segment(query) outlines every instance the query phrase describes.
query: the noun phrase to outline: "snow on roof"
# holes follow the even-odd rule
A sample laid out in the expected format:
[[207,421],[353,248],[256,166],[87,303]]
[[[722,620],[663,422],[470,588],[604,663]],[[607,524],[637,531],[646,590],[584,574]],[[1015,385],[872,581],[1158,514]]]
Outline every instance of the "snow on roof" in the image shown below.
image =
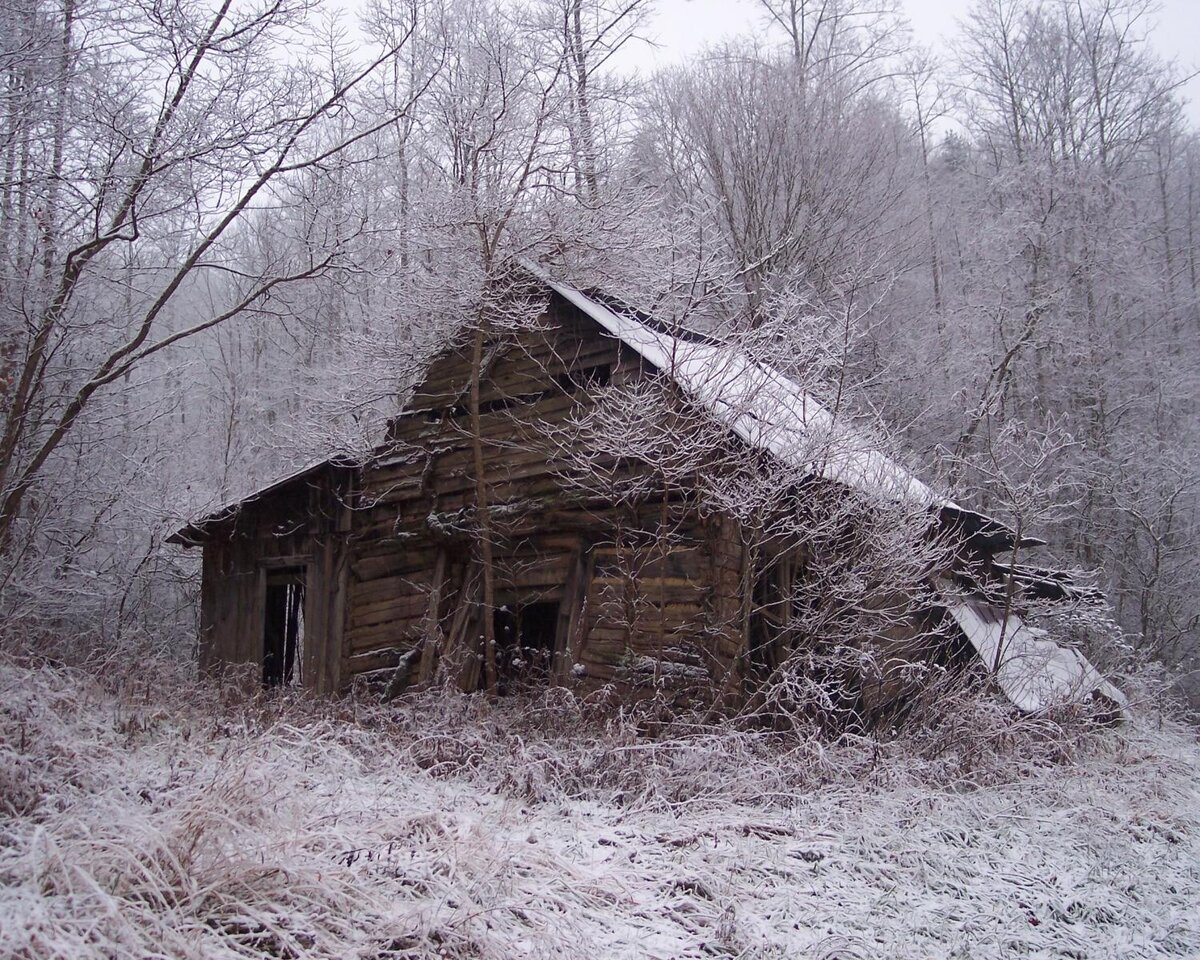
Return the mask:
[[941,496],[878,449],[867,437],[839,419],[786,374],[756,359],[734,342],[672,334],[653,328],[622,312],[618,312],[569,285],[553,280],[531,264],[524,264],[528,271],[673,380],[724,424],[753,447],[773,453],[786,462],[869,495],[915,503],[927,507],[963,508]]
[[977,598],[957,595],[949,584],[941,582],[939,592],[948,612],[957,623],[987,669],[994,674],[1002,691],[1015,706],[1026,712],[1033,712],[1053,706],[1084,701],[1094,693],[1099,693],[1123,709],[1128,706],[1125,696],[1105,679],[1079,651],[1058,645],[1042,631],[1028,626],[1015,613],[1004,616],[1002,611]]

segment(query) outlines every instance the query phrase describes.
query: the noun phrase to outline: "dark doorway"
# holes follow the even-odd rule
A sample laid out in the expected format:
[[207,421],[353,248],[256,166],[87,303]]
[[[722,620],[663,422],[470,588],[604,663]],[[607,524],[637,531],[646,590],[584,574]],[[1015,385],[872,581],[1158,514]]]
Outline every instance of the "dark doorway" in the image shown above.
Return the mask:
[[293,567],[267,571],[264,617],[263,686],[300,686],[303,682],[302,670],[304,633],[304,604],[306,571],[304,567]]
[[497,647],[497,677],[500,694],[508,694],[528,686],[548,683],[551,674],[558,630],[559,602],[534,602],[498,608],[494,614],[494,625]]
[[792,652],[796,626],[795,622],[794,581],[796,570],[793,558],[787,555],[769,561],[767,566],[759,571],[754,583],[752,596],[753,602],[749,623],[749,659],[747,679],[753,684],[767,681]]

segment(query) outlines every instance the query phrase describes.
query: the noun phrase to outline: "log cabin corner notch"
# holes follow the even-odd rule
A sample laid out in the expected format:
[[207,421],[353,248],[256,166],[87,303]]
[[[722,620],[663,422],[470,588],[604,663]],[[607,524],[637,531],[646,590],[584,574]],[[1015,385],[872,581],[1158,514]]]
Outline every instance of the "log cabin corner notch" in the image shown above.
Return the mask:
[[[569,455],[542,427],[580,417],[608,385],[631,386],[652,378],[669,378],[686,402],[716,422],[735,446],[796,466],[812,433],[834,428],[830,413],[790,378],[729,342],[665,325],[602,294],[582,291],[522,264],[524,290],[546,304],[537,324],[486,345],[476,403],[470,403],[473,337],[459,337],[434,359],[382,443],[361,463],[339,455],[313,464],[182,529],[169,539],[182,546],[203,546],[200,663],[203,670],[248,663],[266,685],[299,685],[320,693],[338,693],[359,677],[378,677],[391,692],[441,676],[468,692],[482,687],[486,662],[481,637],[495,634],[497,680],[501,693],[529,683],[569,684],[585,690],[611,684],[633,696],[650,684],[737,703],[745,698],[751,660],[778,645],[779,629],[763,611],[762,598],[803,573],[802,550],[780,553],[759,565],[733,518],[697,514],[685,495],[634,504],[609,502],[596,489],[584,495],[564,483]],[[1011,553],[1015,534],[1001,523],[939,495],[879,450],[843,429],[837,453],[802,466],[814,479],[846,492],[905,500],[927,510],[931,529],[954,538],[960,563],[931,575],[928,616],[941,620],[987,668],[1012,702],[1025,711],[1097,695],[1120,709],[1124,698],[1079,653],[1040,635],[962,570],[975,564],[1030,595],[1068,597],[1074,589],[1061,575],[993,563]],[[488,496],[490,578],[486,577],[475,522],[475,454],[480,454]],[[676,534],[669,550],[656,550],[637,534],[668,517]],[[595,460],[609,474],[637,468],[619,457]],[[878,701],[902,696],[902,684],[879,684]]]

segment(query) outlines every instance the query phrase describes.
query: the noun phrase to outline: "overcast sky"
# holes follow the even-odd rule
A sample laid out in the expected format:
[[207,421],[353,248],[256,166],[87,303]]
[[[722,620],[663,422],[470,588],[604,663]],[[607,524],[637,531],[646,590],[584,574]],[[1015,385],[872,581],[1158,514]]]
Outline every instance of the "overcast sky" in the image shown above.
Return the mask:
[[[658,10],[652,28],[660,45],[656,51],[642,46],[635,59],[649,67],[686,58],[706,44],[764,27],[756,0],[658,0]],[[1200,65],[1200,0],[1161,0],[1155,39],[1161,55],[1177,60],[1182,70],[1191,73]],[[918,42],[940,49],[957,30],[957,19],[963,16],[969,4],[966,0],[902,0]],[[1194,124],[1200,125],[1200,80],[1192,80],[1183,93],[1191,101],[1187,110]]]

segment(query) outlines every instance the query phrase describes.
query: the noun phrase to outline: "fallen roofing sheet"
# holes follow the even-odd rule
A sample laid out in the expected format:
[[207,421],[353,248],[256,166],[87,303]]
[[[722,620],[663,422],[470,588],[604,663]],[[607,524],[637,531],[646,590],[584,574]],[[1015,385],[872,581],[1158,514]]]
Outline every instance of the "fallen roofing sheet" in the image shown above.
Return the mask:
[[1045,632],[1028,626],[1015,613],[1004,616],[1002,611],[978,598],[958,595],[949,584],[941,583],[938,590],[946,609],[961,629],[987,669],[994,674],[1001,689],[1011,702],[1023,711],[1033,712],[1058,705],[1082,702],[1097,692],[1123,710],[1128,706],[1123,694],[1107,681],[1078,650],[1061,646],[1046,636]]
[[785,461],[867,494],[916,503],[925,507],[962,508],[937,493],[879,450],[870,439],[836,417],[787,375],[756,359],[737,344],[711,339],[676,336],[650,327],[599,302],[571,286],[552,279],[528,263],[526,269],[677,383],[720,421],[755,448],[771,452]]

